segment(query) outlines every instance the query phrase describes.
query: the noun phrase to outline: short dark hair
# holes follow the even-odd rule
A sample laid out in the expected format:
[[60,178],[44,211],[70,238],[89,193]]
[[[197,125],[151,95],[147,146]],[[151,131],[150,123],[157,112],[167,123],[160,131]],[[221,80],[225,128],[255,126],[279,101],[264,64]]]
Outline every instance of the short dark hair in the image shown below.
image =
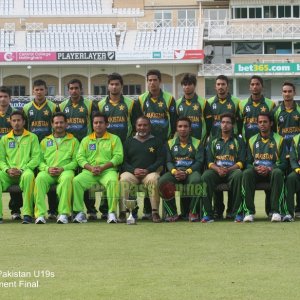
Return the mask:
[[37,79],[39,80],[35,80],[33,83],[33,88],[39,86],[44,86],[46,90],[47,88],[47,86],[45,81],[41,79]]
[[273,121],[272,115],[268,112],[261,112],[258,114],[257,121],[260,116],[264,116],[268,118],[270,122],[274,122]]
[[7,94],[8,94],[9,97],[11,97],[11,89],[5,86],[1,86],[0,88],[0,92]]
[[176,122],[176,128],[178,124],[180,121],[185,121],[189,123],[189,127],[191,127],[191,120],[187,117],[182,116],[178,118]]
[[195,75],[190,73],[186,73],[186,75],[185,73],[181,81],[181,85],[189,85],[193,84],[195,87],[197,84],[197,80]]
[[82,89],[82,82],[78,79],[74,79],[70,80],[67,84],[68,90],[71,84],[76,84],[76,82],[79,86],[81,91]]
[[282,88],[284,86],[288,86],[292,87],[294,92],[296,92],[296,88],[294,84],[290,82],[285,81],[282,85]]
[[253,79],[259,80],[258,81],[262,84],[260,85],[264,86],[263,79],[262,77],[257,75],[252,75],[254,76],[251,76],[249,83],[250,84]]
[[67,122],[67,118],[68,119],[66,114],[63,112],[56,112],[52,115],[51,120],[52,124],[53,122],[55,117],[63,117],[65,121],[66,122]]
[[146,75],[147,81],[148,79],[148,77],[152,75],[154,75],[158,77],[159,81],[161,81],[161,73],[160,71],[156,69],[151,69],[153,70],[149,70]]
[[109,74],[108,77],[108,83],[109,85],[110,81],[114,80],[118,80],[121,84],[123,87],[123,80],[122,76],[118,73],[114,73],[116,72]]
[[136,125],[138,121],[142,119],[142,120],[146,120],[149,124],[151,127],[151,122],[149,118],[145,116],[141,116],[137,118],[135,123]]
[[223,118],[230,118],[233,125],[235,124],[235,118],[233,114],[228,112],[226,113],[221,114],[220,118],[221,122]]
[[93,122],[96,117],[100,117],[104,118],[104,120],[106,124],[109,123],[108,120],[108,116],[98,111],[98,112],[93,113],[92,118],[92,120]]
[[26,118],[24,112],[21,110],[17,110],[13,111],[10,115],[10,119],[13,117],[11,116],[17,115],[21,116],[24,121],[26,121]]
[[221,80],[226,81],[227,85],[229,84],[229,80],[227,76],[223,75],[219,75],[218,77],[217,75],[216,81],[219,80]]

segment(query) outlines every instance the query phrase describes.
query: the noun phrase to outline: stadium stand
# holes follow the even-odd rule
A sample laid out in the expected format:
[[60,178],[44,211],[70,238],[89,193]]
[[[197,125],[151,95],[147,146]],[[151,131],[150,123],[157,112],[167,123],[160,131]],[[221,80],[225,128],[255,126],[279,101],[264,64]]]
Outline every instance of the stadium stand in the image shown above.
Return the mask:
[[88,51],[109,50],[116,50],[117,46],[116,34],[111,24],[49,24],[47,30],[31,31],[26,32],[26,51],[83,51],[90,50]]
[[145,50],[143,49],[152,50],[157,50],[161,49],[172,50],[178,49],[178,50],[187,48],[187,44],[189,49],[198,49],[198,43],[199,31],[198,27],[166,27],[164,28],[157,28],[153,30],[144,30],[138,31],[136,37],[134,45],[134,50]]

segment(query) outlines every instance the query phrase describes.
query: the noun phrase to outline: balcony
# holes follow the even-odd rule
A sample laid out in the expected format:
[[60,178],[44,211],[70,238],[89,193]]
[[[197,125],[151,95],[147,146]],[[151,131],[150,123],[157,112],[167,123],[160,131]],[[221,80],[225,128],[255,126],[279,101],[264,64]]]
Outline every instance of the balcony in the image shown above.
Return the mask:
[[266,23],[253,23],[233,24],[229,24],[225,21],[219,22],[214,21],[212,22],[208,20],[205,25],[205,34],[204,39],[207,40],[260,40],[283,40],[300,39],[300,23]]

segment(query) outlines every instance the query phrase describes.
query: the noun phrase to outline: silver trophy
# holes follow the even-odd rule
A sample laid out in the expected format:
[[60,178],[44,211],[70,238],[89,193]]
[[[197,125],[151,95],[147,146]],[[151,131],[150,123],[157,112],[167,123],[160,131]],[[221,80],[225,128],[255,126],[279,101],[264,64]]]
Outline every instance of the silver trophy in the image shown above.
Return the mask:
[[131,200],[127,199],[129,200],[125,200],[125,205],[126,207],[129,211],[129,216],[126,221],[127,225],[135,225],[137,224],[136,220],[133,216],[132,214],[132,210],[136,208],[137,206],[137,200]]

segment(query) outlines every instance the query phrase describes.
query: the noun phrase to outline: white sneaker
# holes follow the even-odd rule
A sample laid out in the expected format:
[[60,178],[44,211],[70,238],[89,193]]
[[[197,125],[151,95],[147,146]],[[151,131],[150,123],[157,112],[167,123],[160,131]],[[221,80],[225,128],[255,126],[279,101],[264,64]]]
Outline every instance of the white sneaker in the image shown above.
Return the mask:
[[251,215],[246,215],[243,220],[243,222],[253,222],[254,220],[254,215],[250,214]]
[[40,216],[42,217],[38,217],[35,221],[35,224],[46,224],[46,221],[44,216]]
[[117,223],[117,219],[115,213],[108,213],[108,216],[107,223]]
[[271,222],[281,222],[281,215],[278,213],[273,213],[271,220]]
[[57,220],[57,223],[60,224],[67,224],[68,222],[68,216],[63,214],[59,216]]
[[86,215],[85,213],[81,212],[79,212],[75,217],[73,221],[73,223],[85,223],[87,222]]

